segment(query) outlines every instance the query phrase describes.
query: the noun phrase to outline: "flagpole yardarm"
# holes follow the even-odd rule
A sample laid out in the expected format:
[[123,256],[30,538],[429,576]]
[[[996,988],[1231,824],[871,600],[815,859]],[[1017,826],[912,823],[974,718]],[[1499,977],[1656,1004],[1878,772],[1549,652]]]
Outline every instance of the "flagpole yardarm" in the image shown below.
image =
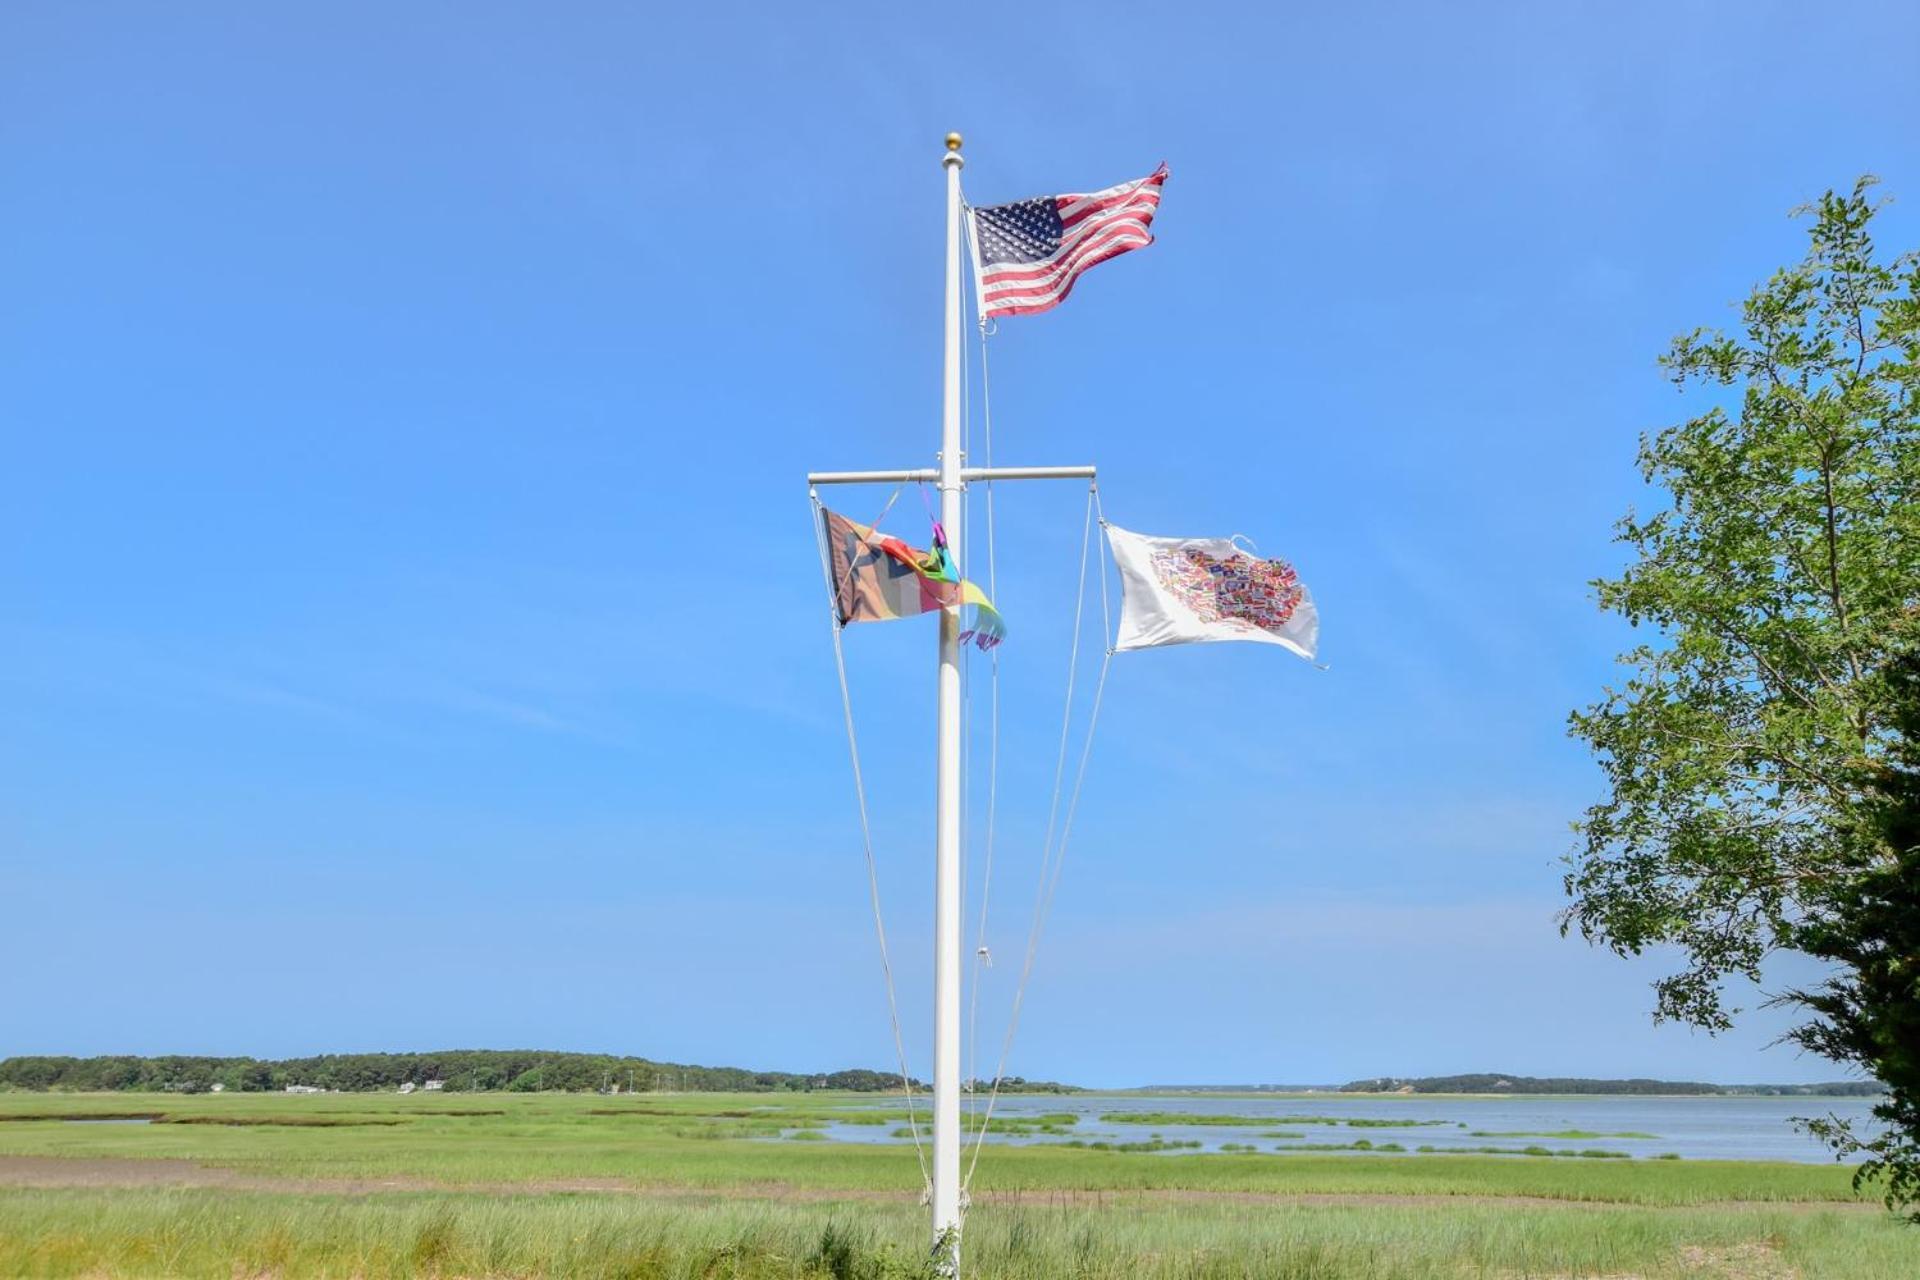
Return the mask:
[[[961,467],[960,474],[964,482],[1030,479],[1080,479],[1095,480],[1098,469],[1091,465],[1075,466],[1003,467]],[[922,468],[895,470],[809,472],[807,478],[809,485],[885,483],[921,483],[938,481],[938,469]]]

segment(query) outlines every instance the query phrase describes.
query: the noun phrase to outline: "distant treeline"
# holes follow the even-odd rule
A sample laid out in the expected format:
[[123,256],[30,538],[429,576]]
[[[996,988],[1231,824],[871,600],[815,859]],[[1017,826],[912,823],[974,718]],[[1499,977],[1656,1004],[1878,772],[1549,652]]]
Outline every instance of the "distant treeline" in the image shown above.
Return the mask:
[[1885,1087],[1877,1082],[1841,1082],[1801,1085],[1731,1085],[1646,1079],[1541,1078],[1483,1073],[1412,1078],[1383,1077],[1351,1082],[1340,1087],[1342,1092],[1401,1092],[1424,1093],[1510,1094],[1827,1096],[1866,1097],[1882,1095]]
[[[1071,1094],[1084,1092],[1084,1087],[1052,1081],[1031,1080],[1018,1076],[1009,1076],[1001,1079],[999,1088],[1001,1093],[1028,1094]],[[984,1094],[992,1088],[993,1082],[990,1078],[966,1081],[962,1088]],[[927,1087],[916,1083],[917,1088]]]
[[216,1084],[236,1092],[282,1091],[291,1085],[338,1091],[376,1091],[437,1082],[445,1091],[593,1091],[600,1090],[753,1092],[835,1090],[882,1092],[900,1088],[900,1076],[863,1069],[807,1074],[685,1065],[609,1055],[531,1051],[455,1050],[429,1053],[333,1054],[281,1060],[192,1056],[14,1057],[0,1060],[0,1089],[84,1091],[210,1091]]

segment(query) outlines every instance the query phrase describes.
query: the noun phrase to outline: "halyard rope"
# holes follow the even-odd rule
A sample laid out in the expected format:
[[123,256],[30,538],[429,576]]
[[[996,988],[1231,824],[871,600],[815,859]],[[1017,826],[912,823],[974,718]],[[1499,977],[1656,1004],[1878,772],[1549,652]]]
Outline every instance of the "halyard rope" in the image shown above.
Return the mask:
[[[972,826],[973,693],[972,646],[961,646],[961,757],[959,869],[961,900],[960,913],[963,935],[966,909],[966,892],[970,879],[969,853],[973,837]],[[963,338],[958,344],[960,362],[961,462],[963,466],[972,459],[971,430],[973,425],[970,352]],[[972,543],[972,490],[964,484],[961,491],[963,545],[969,557]],[[966,562],[956,557],[955,573],[963,579],[967,578]],[[969,1089],[964,1100],[970,1122],[975,1100]],[[973,1033],[970,1024],[965,1042],[971,1055]],[[963,238],[970,219],[962,216],[961,231]],[[973,1074],[974,1064],[969,1057],[968,1074]],[[977,1001],[977,976],[972,991]],[[987,597],[994,598],[990,584]]]
[[[926,1193],[931,1196],[932,1184],[920,1138],[911,1080],[898,1011],[895,984],[891,967],[856,730],[842,640],[837,591],[833,582],[822,507],[816,488],[809,489],[817,541],[823,572],[823,583],[827,587],[834,654],[848,739],[871,901],[892,1030],[909,1117],[909,1124]],[[897,486],[874,525],[875,530],[900,492]]]
[[1087,561],[1098,500],[1097,485],[1090,484],[1086,517],[1083,526],[1083,543],[1061,735],[1032,923],[1022,967],[984,1115],[976,1131],[973,1149],[962,1185],[963,1193],[970,1187],[998,1097],[1042,935],[1058,886],[1087,768],[1112,654],[1109,640],[1111,624],[1107,592],[1104,548],[1100,570],[1104,659],[1096,685],[1070,799],[1066,806],[1064,823],[1058,823],[1058,843],[1055,838],[1067,760],[1084,609]]
[[[989,651],[989,728],[987,800],[984,840],[984,860],[969,1007],[968,1041],[969,1119],[977,1112],[977,1022],[980,993],[991,958],[985,941],[989,918],[997,825],[997,798],[1000,654],[998,646]],[[987,333],[984,320],[978,321],[982,378],[981,404],[986,468],[994,466],[994,452]],[[984,482],[988,598],[998,599],[994,486],[991,479]],[[971,236],[971,218],[965,224]]]
[[[1095,522],[1106,529],[1096,483],[1089,485],[1060,738],[1031,926],[1022,966],[986,1105],[977,1125],[960,1196],[963,1219],[970,1205],[969,1191],[995,1109],[1042,936],[1056,896],[1086,776],[1113,652],[1104,532],[1099,563],[1103,655],[1071,788],[1062,811],[1085,610],[1086,576]],[[810,487],[818,549],[828,593],[834,654],[843,707],[873,913],[891,1025],[914,1145],[926,1195],[931,1197],[932,1183],[919,1129],[886,934],[859,747],[838,612],[838,598],[845,584],[834,584],[819,493]],[[969,1075],[977,1088],[977,1027],[980,990],[987,962],[986,942],[996,838],[999,729],[999,652],[989,650],[989,737],[984,862],[968,1030]],[[987,340],[993,329],[979,316],[982,419],[986,468],[994,466]],[[990,478],[985,484],[988,599],[998,599],[994,488]],[[964,655],[962,673],[962,762],[971,762],[971,655]],[[972,412],[970,361],[962,345],[962,398],[963,454],[971,442]],[[905,486],[896,487],[871,528],[877,529]],[[962,886],[966,883],[967,834],[962,828]],[[965,795],[971,768],[963,773],[962,821],[970,809]],[[977,1094],[969,1092],[969,1118],[978,1113]]]

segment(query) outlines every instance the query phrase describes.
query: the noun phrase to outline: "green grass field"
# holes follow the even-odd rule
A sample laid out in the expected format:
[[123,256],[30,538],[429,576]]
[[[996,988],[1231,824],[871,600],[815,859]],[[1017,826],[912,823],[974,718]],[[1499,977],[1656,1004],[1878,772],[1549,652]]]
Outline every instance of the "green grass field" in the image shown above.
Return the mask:
[[[913,1147],[780,1140],[860,1107],[863,1117],[896,1124],[902,1113],[874,1110],[872,1098],[702,1095],[603,1098],[560,1095],[70,1095],[0,1094],[0,1276],[415,1277],[703,1277],[874,1280],[917,1275],[925,1228]],[[1920,1274],[1920,1233],[1852,1194],[1847,1170],[1821,1165],[1324,1154],[1139,1154],[1062,1146],[989,1146],[981,1160],[967,1232],[968,1275],[1009,1280],[1254,1277],[1326,1280],[1720,1277],[1724,1280],[1911,1280]],[[157,1123],[74,1123],[65,1117],[157,1114]]]

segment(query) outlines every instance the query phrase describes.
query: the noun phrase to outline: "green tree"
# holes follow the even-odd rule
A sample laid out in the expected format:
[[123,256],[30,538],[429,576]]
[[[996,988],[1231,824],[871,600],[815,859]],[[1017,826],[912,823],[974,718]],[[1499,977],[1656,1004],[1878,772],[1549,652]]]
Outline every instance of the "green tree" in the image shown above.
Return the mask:
[[1834,894],[1827,914],[1803,928],[1804,949],[1835,966],[1835,974],[1814,991],[1795,991],[1786,998],[1815,1012],[1818,1018],[1793,1032],[1795,1041],[1828,1058],[1866,1063],[1888,1092],[1874,1112],[1885,1128],[1863,1136],[1835,1117],[1810,1124],[1843,1157],[1864,1157],[1856,1182],[1885,1177],[1888,1203],[1920,1206],[1920,651],[1910,651],[1890,665],[1886,675],[1894,734],[1885,761],[1868,777],[1861,825],[1891,853],[1889,860],[1873,865]]
[[[1732,1024],[1725,980],[1736,975],[1758,980],[1762,962],[1776,950],[1803,950],[1853,902],[1862,879],[1894,860],[1883,838],[1854,819],[1895,734],[1885,673],[1920,592],[1920,265],[1912,253],[1885,261],[1875,253],[1870,178],[1843,195],[1829,192],[1809,209],[1810,252],[1751,293],[1735,333],[1700,330],[1675,340],[1661,363],[1677,385],[1707,388],[1705,411],[1640,441],[1640,470],[1672,499],[1652,515],[1628,514],[1616,531],[1635,556],[1620,577],[1595,583],[1601,604],[1652,635],[1621,658],[1628,675],[1570,723],[1599,756],[1607,795],[1586,812],[1564,882],[1572,902],[1561,924],[1623,954],[1676,947],[1684,963],[1656,984],[1656,1016],[1719,1031]],[[1837,1042],[1821,1041],[1855,1064],[1862,1059]]]

